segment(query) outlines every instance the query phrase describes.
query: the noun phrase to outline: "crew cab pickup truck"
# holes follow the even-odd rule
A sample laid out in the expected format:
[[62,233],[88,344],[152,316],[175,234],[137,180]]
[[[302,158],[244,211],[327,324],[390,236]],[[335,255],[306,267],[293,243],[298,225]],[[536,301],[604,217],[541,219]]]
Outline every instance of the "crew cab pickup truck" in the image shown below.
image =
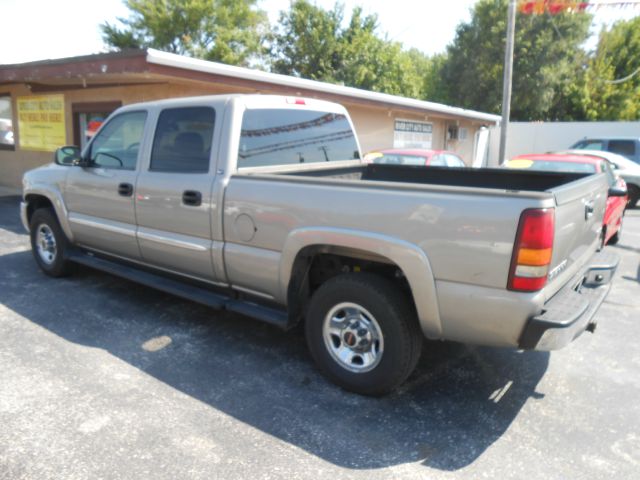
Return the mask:
[[614,254],[597,250],[607,195],[607,182],[604,174],[565,173],[364,164],[349,116],[342,106],[320,100],[257,95],[229,95],[159,101],[125,106],[112,114],[81,153],[75,146],[59,148],[54,163],[25,173],[21,217],[30,234],[35,261],[46,274],[56,277],[68,274],[74,263],[83,264],[217,308],[239,312],[287,329],[303,322],[309,350],[322,373],[344,388],[362,394],[381,395],[400,385],[414,369],[427,338],[524,349],[559,349],[584,331],[595,329],[596,311],[606,295],[618,261]]

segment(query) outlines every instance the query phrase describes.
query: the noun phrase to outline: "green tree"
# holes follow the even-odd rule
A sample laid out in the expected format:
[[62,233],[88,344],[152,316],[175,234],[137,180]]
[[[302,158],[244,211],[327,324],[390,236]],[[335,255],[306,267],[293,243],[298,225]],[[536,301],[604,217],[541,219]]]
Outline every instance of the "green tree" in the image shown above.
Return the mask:
[[364,15],[360,7],[353,8],[350,19],[346,23],[343,5],[336,4],[333,9],[327,11],[305,0],[297,0],[292,2],[289,10],[281,13],[273,44],[273,70],[279,73],[340,84],[375,91],[418,98],[423,94],[423,82],[419,71],[428,69],[429,59],[418,51],[404,51],[400,43],[391,41],[378,35],[378,21],[375,15]]
[[[585,55],[579,46],[587,39],[591,17],[587,14],[562,13],[557,15],[517,15],[514,52],[513,87],[511,107],[511,118],[515,120],[541,120],[552,119],[559,115],[581,115],[576,110],[575,94],[571,98],[571,83],[575,81]],[[503,68],[505,44],[507,0],[480,0],[473,8],[471,21],[458,26],[455,39],[447,50],[447,57],[440,72],[443,84],[443,100],[456,105],[479,110],[498,113],[501,109]]]
[[118,19],[124,28],[106,22],[101,26],[105,43],[115,49],[151,47],[174,53],[237,65],[247,65],[251,60],[261,59],[265,52],[263,45],[265,38],[269,32],[266,14],[256,7],[257,0],[125,0],[125,4],[131,11],[131,17]]
[[332,10],[327,11],[307,1],[300,0],[291,2],[290,10],[280,12],[279,24],[276,29],[272,50],[273,62],[272,69],[278,73],[311,79],[336,83],[336,75],[341,63],[341,57],[342,51],[340,37],[342,33],[341,26],[343,19],[343,7],[337,4]]
[[610,30],[603,29],[600,33],[597,49],[594,56],[590,59],[584,82],[584,109],[588,120],[640,120],[640,16],[630,20],[617,22]]

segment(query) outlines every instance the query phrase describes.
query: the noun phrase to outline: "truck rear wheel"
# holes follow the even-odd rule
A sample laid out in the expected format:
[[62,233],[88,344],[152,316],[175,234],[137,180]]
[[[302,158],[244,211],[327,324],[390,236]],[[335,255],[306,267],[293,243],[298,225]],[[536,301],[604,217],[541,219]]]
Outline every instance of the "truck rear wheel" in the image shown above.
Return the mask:
[[405,294],[394,284],[382,277],[365,273],[342,274],[329,280],[319,287],[311,299],[305,325],[306,338],[310,352],[322,373],[344,389],[364,395],[380,395],[390,392],[406,380],[415,367],[419,358],[423,339],[413,307]]
[[71,271],[71,264],[66,258],[66,254],[68,247],[68,241],[61,228],[54,212],[50,209],[42,209],[35,210],[30,222],[30,236],[33,255],[38,265],[45,274],[54,277],[60,277],[68,275]]

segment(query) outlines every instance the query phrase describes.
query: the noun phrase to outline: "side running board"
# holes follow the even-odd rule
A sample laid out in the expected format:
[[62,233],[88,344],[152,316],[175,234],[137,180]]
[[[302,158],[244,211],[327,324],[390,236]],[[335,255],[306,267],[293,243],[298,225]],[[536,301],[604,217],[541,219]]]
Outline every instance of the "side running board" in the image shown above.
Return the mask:
[[284,329],[289,327],[288,316],[286,312],[244,300],[234,299],[226,295],[212,291],[208,289],[186,283],[141,269],[112,261],[79,251],[74,251],[67,256],[70,261],[126,279],[215,309],[231,311],[248,316]]

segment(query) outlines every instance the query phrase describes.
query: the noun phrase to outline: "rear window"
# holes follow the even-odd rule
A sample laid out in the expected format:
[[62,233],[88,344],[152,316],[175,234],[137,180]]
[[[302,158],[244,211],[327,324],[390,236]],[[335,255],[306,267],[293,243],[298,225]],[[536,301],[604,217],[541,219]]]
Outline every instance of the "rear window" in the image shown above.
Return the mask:
[[357,143],[350,124],[345,115],[319,111],[284,109],[249,109],[244,112],[238,156],[238,168],[247,167],[310,163],[359,159],[359,154]]
[[380,164],[407,165],[420,166],[424,166],[426,163],[426,158],[421,156],[410,155],[396,154],[384,154],[373,159],[373,163]]
[[592,164],[586,163],[555,161],[534,160],[530,159],[512,159],[507,162],[506,167],[514,169],[524,169],[536,171],[570,172],[583,173],[596,173],[596,166]]

